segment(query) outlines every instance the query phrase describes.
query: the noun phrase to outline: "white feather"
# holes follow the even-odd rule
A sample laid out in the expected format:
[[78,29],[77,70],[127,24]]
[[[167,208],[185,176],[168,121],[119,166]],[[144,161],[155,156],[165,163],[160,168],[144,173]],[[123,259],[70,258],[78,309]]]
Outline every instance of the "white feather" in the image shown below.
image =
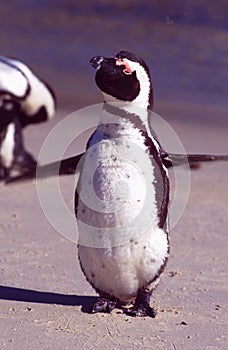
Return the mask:
[[[124,245],[110,249],[94,248],[82,246],[78,246],[80,260],[83,270],[91,284],[97,289],[113,296],[122,301],[128,302],[133,300],[136,296],[139,289],[148,284],[156,275],[168,255],[167,251],[168,249],[167,234],[156,226],[152,226],[141,236],[137,239],[127,243]],[[150,286],[152,291],[158,280]]]
[[18,98],[24,98],[25,95],[28,87],[28,82],[26,78],[22,73],[22,72],[15,67],[10,64],[10,60],[4,57],[0,57],[0,90],[6,93],[6,94],[9,93],[13,95]]

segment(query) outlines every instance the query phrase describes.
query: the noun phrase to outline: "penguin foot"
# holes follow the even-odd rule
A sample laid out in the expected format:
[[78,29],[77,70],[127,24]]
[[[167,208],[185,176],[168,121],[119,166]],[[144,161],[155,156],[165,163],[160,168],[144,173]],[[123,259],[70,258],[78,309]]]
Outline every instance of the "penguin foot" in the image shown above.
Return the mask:
[[2,166],[0,166],[0,181],[6,181],[9,177],[9,170]]
[[93,305],[91,308],[91,313],[103,312],[106,313],[111,313],[111,311],[115,308],[116,304],[116,301],[114,301],[104,298],[99,298]]
[[133,306],[127,309],[126,309],[125,313],[130,316],[136,317],[136,316],[141,317],[150,316],[148,317],[155,318],[157,312],[156,311],[154,308],[150,307],[150,298],[151,292],[146,290],[139,290],[134,304]]
[[156,310],[148,305],[134,305],[133,307],[126,309],[125,314],[134,317],[144,317],[149,316],[147,317],[155,318],[156,314],[157,314]]

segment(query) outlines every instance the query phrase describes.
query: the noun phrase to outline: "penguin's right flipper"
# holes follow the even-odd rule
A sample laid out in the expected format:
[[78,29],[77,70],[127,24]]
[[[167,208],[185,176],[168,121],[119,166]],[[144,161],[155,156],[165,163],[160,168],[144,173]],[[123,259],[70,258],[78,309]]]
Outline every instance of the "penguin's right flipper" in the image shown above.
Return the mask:
[[161,155],[163,163],[167,168],[184,164],[189,163],[190,167],[194,166],[202,162],[221,161],[228,161],[228,155],[216,155],[196,154],[183,154],[165,153],[165,152]]

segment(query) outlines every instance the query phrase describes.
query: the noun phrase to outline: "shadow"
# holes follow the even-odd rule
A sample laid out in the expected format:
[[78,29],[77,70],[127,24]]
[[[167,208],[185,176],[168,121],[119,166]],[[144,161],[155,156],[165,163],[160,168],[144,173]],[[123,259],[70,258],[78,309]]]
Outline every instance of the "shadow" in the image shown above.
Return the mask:
[[37,291],[19,288],[4,286],[0,286],[0,300],[12,300],[16,301],[36,303],[49,304],[53,304],[71,306],[81,306],[82,312],[88,313],[92,304],[97,301],[97,297],[93,296],[69,295],[47,292]]

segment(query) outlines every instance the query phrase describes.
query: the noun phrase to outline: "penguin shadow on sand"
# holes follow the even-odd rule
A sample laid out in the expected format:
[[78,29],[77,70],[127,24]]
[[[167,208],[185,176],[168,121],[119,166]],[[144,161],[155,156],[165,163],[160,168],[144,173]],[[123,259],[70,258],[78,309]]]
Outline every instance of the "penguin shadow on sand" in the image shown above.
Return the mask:
[[59,293],[40,291],[14,287],[4,286],[0,286],[0,299],[3,300],[22,302],[34,303],[43,304],[53,304],[67,306],[81,306],[81,311],[85,313],[89,313],[92,304],[97,301],[98,297],[94,296],[74,295],[68,295]]

